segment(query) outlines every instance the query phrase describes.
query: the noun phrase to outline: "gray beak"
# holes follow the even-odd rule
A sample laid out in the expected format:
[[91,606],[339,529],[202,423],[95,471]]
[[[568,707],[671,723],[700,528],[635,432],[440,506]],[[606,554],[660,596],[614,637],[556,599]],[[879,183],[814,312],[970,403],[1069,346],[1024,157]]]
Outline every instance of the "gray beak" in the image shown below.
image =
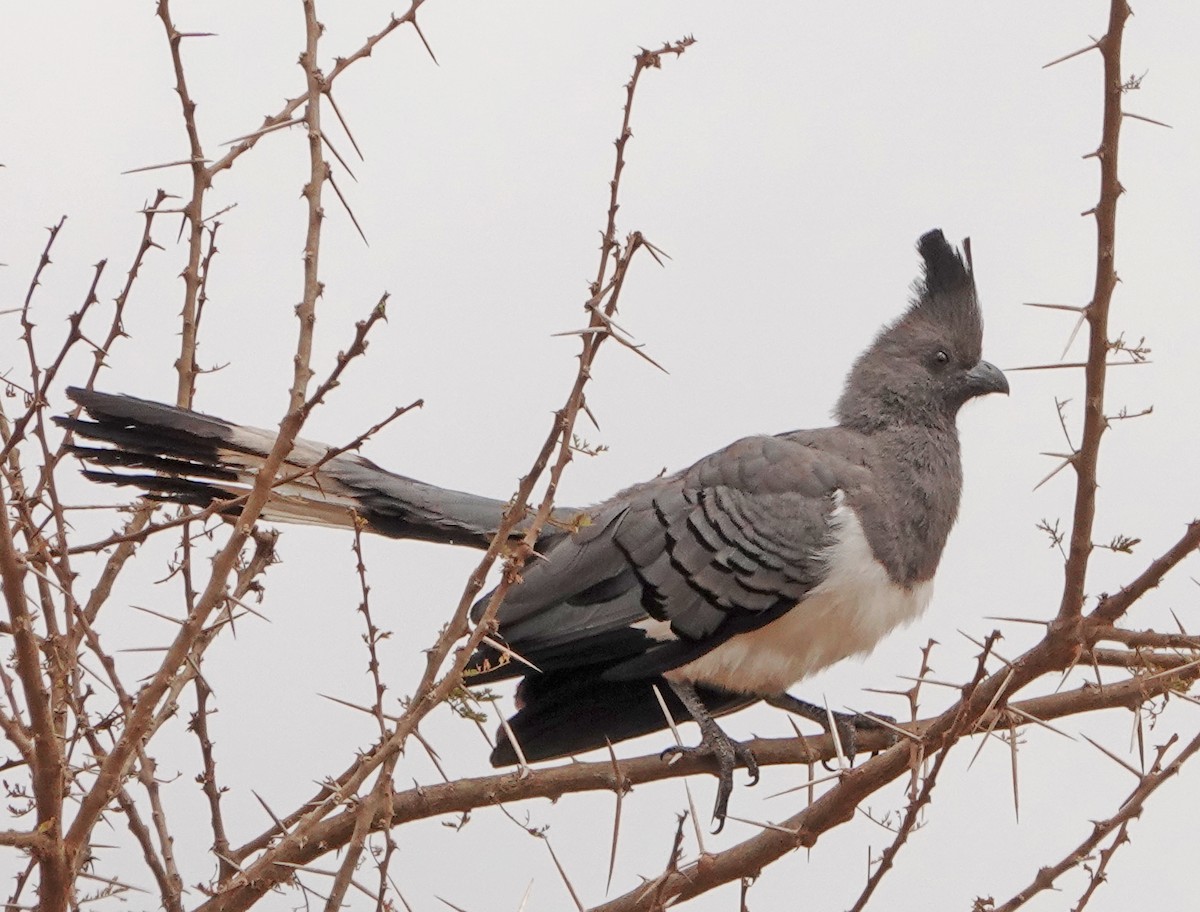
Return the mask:
[[1001,370],[989,362],[982,360],[965,375],[973,396],[983,395],[995,392],[1009,394],[1010,390],[1007,379]]

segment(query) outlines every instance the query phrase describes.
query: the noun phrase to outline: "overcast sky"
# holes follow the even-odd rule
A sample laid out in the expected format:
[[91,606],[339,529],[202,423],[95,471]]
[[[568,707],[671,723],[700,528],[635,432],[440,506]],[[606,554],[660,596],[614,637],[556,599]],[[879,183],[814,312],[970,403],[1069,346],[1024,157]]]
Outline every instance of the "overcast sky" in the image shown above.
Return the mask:
[[[551,336],[583,325],[582,302],[595,269],[624,89],[636,48],[694,34],[697,44],[639,85],[619,221],[671,254],[665,269],[641,258],[622,299],[621,320],[669,374],[612,345],[602,350],[588,395],[606,453],[570,466],[559,502],[584,504],[746,435],[827,424],[846,369],[882,323],[901,312],[918,268],[914,240],[931,227],[971,239],[987,324],[984,355],[1004,368],[1058,361],[1073,329],[1071,315],[1022,307],[1029,301],[1085,305],[1092,290],[1095,204],[1101,97],[1098,54],[1041,69],[1105,30],[1105,3],[936,3],[494,2],[428,1],[421,19],[436,65],[409,29],[393,35],[337,82],[336,98],[366,159],[334,172],[370,244],[328,193],[316,369],[322,375],[384,290],[390,292],[389,319],[305,436],[343,443],[402,403],[427,403],[370,442],[364,453],[386,467],[440,484],[508,497],[569,391],[577,340]],[[0,311],[20,304],[51,224],[68,215],[34,310],[47,341],[82,300],[96,261],[108,258],[99,296],[109,302],[121,286],[156,188],[189,193],[184,169],[121,173],[187,156],[161,24],[146,3],[11,4],[0,27]],[[1088,592],[1117,587],[1173,542],[1199,510],[1198,441],[1200,237],[1200,5],[1140,4],[1126,31],[1125,70],[1145,77],[1128,110],[1172,124],[1125,123],[1113,330],[1153,348],[1153,365],[1111,372],[1108,410],[1154,408],[1153,416],[1116,424],[1104,443],[1097,538],[1140,537],[1134,557],[1097,553]],[[372,741],[373,723],[318,696],[370,701],[351,543],[341,532],[289,528],[267,582],[266,621],[248,621],[210,652],[205,667],[221,712],[212,720],[235,843],[269,824],[250,789],[283,811]],[[1035,524],[1070,516],[1069,472],[1033,491],[1064,447],[1055,397],[1078,438],[1082,372],[1010,373],[1012,397],[976,401],[960,417],[967,489],[929,613],[863,662],[849,662],[793,689],[805,698],[903,716],[904,705],[862,689],[905,687],[927,638],[940,640],[933,664],[942,679],[969,674],[976,648],[955,631],[983,637],[1003,614],[1049,619],[1058,608],[1061,559]],[[974,743],[958,748],[927,817],[877,896],[877,907],[968,909],[975,896],[1008,897],[1110,815],[1134,780],[1086,744],[1031,731],[1022,750],[1021,823],[1013,822],[1007,752],[997,741],[966,771]],[[200,345],[198,408],[252,425],[273,426],[286,404],[300,290],[307,147],[299,131],[272,136],[217,179],[208,208],[224,208]],[[172,3],[180,29],[217,35],[184,44],[203,145],[211,158],[303,89],[300,3]],[[395,877],[414,909],[515,910],[532,878],[531,912],[570,905],[544,849],[498,812],[479,812],[461,832],[431,822],[402,829]],[[377,623],[391,631],[385,666],[393,696],[408,693],[476,555],[378,540],[367,551]],[[127,331],[97,387],[172,401],[185,246],[165,220],[127,312]],[[1192,897],[1197,769],[1158,794],[1116,860],[1094,909],[1135,908],[1151,894],[1164,909]],[[864,817],[773,866],[749,895],[753,910],[849,906],[889,834]],[[613,796],[602,793],[512,808],[548,833],[586,903],[603,900]],[[639,787],[627,802],[614,895],[661,871],[685,792],[679,781]],[[207,822],[185,710],[159,755],[167,795],[192,884],[210,877]],[[172,545],[160,540],[119,594],[106,637],[127,649],[161,645],[172,631],[126,605],[178,605],[177,590],[157,585]],[[387,3],[322,3],[324,66],[387,22]],[[486,747],[475,728],[438,712],[423,729],[456,776],[488,773]],[[1170,626],[1168,608],[1200,630],[1195,558],[1130,618],[1134,627]],[[803,793],[768,799],[805,772],[771,769],[757,789],[736,788],[732,814],[779,820],[803,807]],[[1129,749],[1131,715],[1125,711],[1067,722],[1119,752]],[[780,712],[758,708],[728,720],[732,735],[785,736],[792,728]],[[0,315],[0,366],[23,363],[16,317]],[[1178,726],[1194,732],[1200,708],[1174,705],[1151,734],[1155,744]],[[1028,908],[1066,909],[1085,883],[1078,874]],[[430,763],[411,748],[396,781],[437,781]],[[690,905],[699,911],[737,908],[732,885]],[[1002,652],[1019,653],[1037,629],[1007,625]],[[872,799],[877,817],[904,807],[900,785]],[[131,677],[151,667],[155,654],[124,652],[118,660]],[[730,846],[755,831],[733,821],[708,847]],[[83,534],[106,535],[118,518],[87,514]],[[66,382],[82,380],[90,360],[83,352],[63,369]],[[631,756],[666,746],[657,735],[621,749]],[[711,806],[713,780],[692,781],[699,807]],[[264,910],[296,908],[293,894],[267,898]],[[79,484],[77,502],[115,498]],[[352,144],[331,124],[331,136],[344,156]],[[928,712],[949,698],[931,691]],[[1084,358],[1081,338],[1065,360]]]

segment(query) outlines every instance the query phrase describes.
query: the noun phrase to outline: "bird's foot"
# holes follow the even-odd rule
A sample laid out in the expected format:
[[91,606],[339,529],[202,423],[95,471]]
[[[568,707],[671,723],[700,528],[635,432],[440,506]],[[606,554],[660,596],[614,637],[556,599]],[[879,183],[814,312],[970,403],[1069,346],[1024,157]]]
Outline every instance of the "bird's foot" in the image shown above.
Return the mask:
[[706,732],[701,743],[693,747],[674,746],[662,751],[661,758],[670,764],[682,756],[713,757],[717,763],[718,789],[713,813],[714,833],[719,833],[724,826],[728,804],[733,788],[733,771],[740,765],[745,767],[750,777],[749,785],[758,784],[760,773],[758,763],[752,751],[745,745],[731,739],[714,725],[712,730]]
[[[899,736],[889,727],[889,723],[894,724],[896,720],[888,716],[868,715],[858,712],[850,713],[832,712],[838,741],[848,762],[852,764],[859,750],[859,733],[867,731],[884,732],[888,737],[888,747],[895,743]],[[823,724],[828,732],[829,730],[827,718]]]
[[714,832],[719,832],[723,827],[733,786],[733,771],[740,762],[750,773],[751,785],[757,784],[759,777],[759,766],[752,752],[745,746],[729,738],[716,722],[692,683],[668,680],[671,689],[700,729],[702,742],[694,748],[671,748],[663,752],[664,759],[671,755],[696,754],[710,755],[716,760],[719,780],[718,791],[713,814]]
[[846,713],[829,710],[785,693],[765,699],[768,704],[808,719],[822,726],[828,734],[835,737],[847,762],[852,764],[858,752],[860,731],[884,731],[890,736],[889,746],[894,743],[898,736],[889,726],[896,721],[890,717],[879,715],[868,715],[858,712]]

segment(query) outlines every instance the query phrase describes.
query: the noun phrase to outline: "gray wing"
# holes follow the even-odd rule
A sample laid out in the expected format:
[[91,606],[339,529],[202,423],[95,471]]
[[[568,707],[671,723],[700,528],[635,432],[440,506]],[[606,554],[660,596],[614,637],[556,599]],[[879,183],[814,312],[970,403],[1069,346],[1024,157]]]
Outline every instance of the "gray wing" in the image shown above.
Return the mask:
[[[591,511],[592,523],[554,543],[544,560],[527,569],[522,584],[511,590],[499,612],[499,635],[512,651],[543,671],[603,665],[608,679],[654,675],[685,662],[732,635],[765,624],[799,602],[824,576],[824,556],[832,541],[837,491],[861,487],[870,480],[866,469],[847,455],[847,447],[823,448],[821,432],[806,432],[803,442],[789,436],[746,438],[708,457],[682,473],[631,488]],[[495,668],[499,655],[484,649],[474,666],[485,671],[480,681],[523,674],[527,667],[517,662]],[[476,605],[477,618],[487,600]]]

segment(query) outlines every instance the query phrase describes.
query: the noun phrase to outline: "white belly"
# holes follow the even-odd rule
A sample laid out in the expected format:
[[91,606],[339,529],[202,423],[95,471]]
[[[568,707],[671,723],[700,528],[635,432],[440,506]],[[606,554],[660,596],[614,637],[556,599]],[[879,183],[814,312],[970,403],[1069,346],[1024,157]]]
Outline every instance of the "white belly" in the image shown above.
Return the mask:
[[926,609],[932,594],[932,579],[907,588],[893,583],[880,563],[873,556],[859,520],[852,510],[843,507],[839,512],[839,531],[836,543],[828,550],[828,576],[795,608],[761,628],[732,637],[704,655],[665,674],[671,680],[714,685],[730,691],[766,695],[782,693],[799,680],[849,656],[867,654],[893,629],[911,622]]

